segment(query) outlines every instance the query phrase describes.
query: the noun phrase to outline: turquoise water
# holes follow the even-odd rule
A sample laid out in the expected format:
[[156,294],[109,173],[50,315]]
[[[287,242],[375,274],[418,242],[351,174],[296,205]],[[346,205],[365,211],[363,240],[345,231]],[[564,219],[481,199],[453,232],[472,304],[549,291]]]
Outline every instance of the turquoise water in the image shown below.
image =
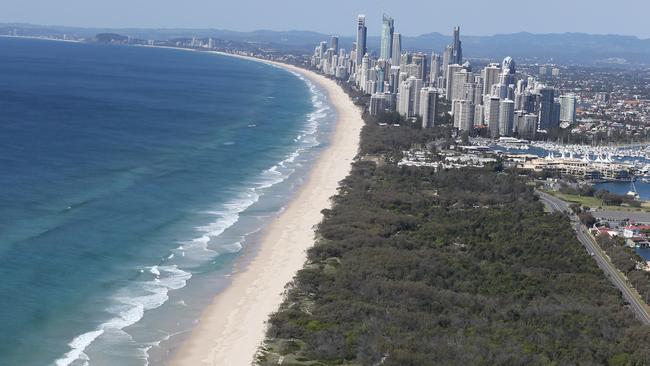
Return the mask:
[[252,252],[260,229],[279,212],[306,175],[309,166],[327,142],[334,117],[321,90],[285,70],[254,62],[205,53],[140,47],[128,47],[0,38],[0,279],[0,365],[143,365],[165,359],[167,341],[191,328],[203,305],[226,284],[234,259]]

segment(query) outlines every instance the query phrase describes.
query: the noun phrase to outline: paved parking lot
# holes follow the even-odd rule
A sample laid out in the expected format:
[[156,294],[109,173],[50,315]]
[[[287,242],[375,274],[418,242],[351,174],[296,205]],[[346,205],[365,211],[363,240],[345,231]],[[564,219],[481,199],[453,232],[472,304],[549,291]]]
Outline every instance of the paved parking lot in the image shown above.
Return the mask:
[[626,211],[606,210],[597,210],[592,212],[593,216],[598,219],[613,221],[620,221],[628,218],[632,221],[636,223],[650,223],[650,213],[646,212],[630,212]]

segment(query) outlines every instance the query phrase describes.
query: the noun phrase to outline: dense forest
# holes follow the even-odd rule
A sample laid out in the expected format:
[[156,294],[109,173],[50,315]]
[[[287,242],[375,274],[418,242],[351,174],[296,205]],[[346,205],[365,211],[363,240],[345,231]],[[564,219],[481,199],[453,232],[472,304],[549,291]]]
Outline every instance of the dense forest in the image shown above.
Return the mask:
[[[524,178],[497,165],[483,169],[465,169],[435,172],[433,168],[410,168],[360,159],[341,185],[331,208],[323,211],[324,219],[317,229],[317,244],[308,252],[308,262],[287,287],[286,299],[279,311],[270,317],[266,343],[258,357],[259,365],[384,365],[388,366],[431,365],[650,365],[650,330],[635,319],[620,296],[577,240],[566,216],[546,213]],[[368,154],[395,156],[410,145],[451,138],[447,128],[425,131],[407,126],[388,128],[369,121],[362,133],[361,156]]]

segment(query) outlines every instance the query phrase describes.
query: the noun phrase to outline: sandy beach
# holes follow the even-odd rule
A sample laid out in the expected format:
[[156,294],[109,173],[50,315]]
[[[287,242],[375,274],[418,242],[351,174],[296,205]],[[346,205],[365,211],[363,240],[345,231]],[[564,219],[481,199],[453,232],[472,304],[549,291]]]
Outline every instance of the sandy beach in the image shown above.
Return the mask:
[[255,353],[264,339],[267,319],[271,313],[277,310],[283,299],[282,295],[286,284],[291,281],[297,271],[301,269],[306,259],[306,250],[314,244],[314,226],[322,220],[321,210],[330,206],[330,197],[336,193],[339,182],[347,176],[359,145],[359,136],[362,125],[361,112],[335,82],[321,75],[292,66],[268,62],[302,75],[320,86],[327,92],[329,101],[337,112],[337,122],[330,144],[314,164],[306,182],[284,210],[265,230],[259,250],[251,261],[233,276],[232,284],[217,296],[204,312],[192,333],[173,356],[170,364],[176,366],[198,366],[211,365],[228,366],[251,365]]

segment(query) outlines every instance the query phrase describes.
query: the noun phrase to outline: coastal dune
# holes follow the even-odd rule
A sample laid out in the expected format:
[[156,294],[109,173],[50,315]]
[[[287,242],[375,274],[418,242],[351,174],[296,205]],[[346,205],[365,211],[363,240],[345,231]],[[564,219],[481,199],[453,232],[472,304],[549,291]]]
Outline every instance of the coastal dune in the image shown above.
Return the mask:
[[174,354],[170,364],[174,366],[203,366],[207,365],[232,366],[248,366],[253,362],[255,353],[264,340],[268,315],[277,310],[283,299],[282,295],[286,284],[292,280],[298,270],[302,268],[306,260],[306,250],[314,245],[314,228],[322,219],[321,210],[330,207],[330,197],[336,194],[339,182],[349,174],[352,162],[358,151],[361,128],[363,124],[360,111],[336,82],[316,73],[285,64],[264,61],[300,74],[326,91],[330,104],[336,109],[337,117],[336,126],[330,143],[316,161],[306,181],[285,209],[265,230],[259,249],[254,258],[237,273],[233,275],[232,282],[223,292],[219,293],[205,311],[189,337]]

